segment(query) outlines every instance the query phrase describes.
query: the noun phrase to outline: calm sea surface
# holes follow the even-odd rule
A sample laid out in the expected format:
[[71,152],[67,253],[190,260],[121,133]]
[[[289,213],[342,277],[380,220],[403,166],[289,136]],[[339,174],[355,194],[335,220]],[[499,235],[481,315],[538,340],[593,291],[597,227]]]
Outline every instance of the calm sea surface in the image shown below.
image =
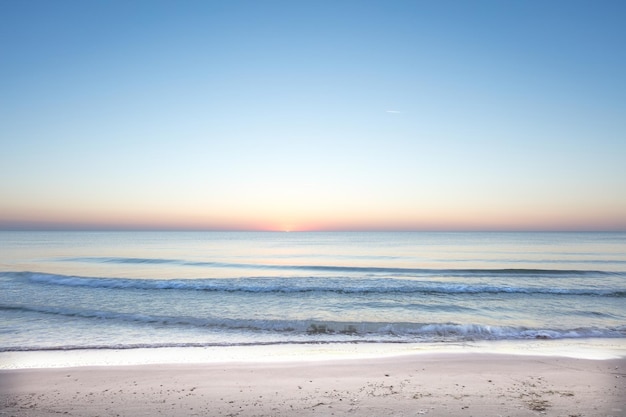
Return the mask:
[[450,342],[493,340],[589,338],[626,338],[626,233],[313,233],[173,232],[0,232],[0,351],[58,349],[246,345],[335,342]]

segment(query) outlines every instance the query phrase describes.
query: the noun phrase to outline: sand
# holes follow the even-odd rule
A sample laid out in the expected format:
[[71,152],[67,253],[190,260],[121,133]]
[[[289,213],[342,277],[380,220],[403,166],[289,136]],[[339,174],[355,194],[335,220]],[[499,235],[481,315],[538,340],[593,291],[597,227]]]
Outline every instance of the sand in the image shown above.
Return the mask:
[[308,361],[222,362],[218,363],[25,369],[0,370],[0,416],[254,416],[473,416],[626,416],[626,358],[598,360],[543,356],[472,353],[430,353],[391,357]]

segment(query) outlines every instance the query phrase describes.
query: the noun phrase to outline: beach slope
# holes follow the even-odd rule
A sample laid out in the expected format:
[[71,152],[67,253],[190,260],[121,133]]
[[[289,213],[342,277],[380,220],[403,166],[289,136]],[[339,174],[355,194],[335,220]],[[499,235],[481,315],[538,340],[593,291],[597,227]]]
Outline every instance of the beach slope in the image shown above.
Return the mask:
[[249,363],[229,363],[162,365],[5,370],[0,371],[0,415],[7,416],[195,416],[340,416],[347,415],[370,416],[537,416],[626,416],[626,359],[596,360],[554,357],[487,354],[427,354],[375,359]]

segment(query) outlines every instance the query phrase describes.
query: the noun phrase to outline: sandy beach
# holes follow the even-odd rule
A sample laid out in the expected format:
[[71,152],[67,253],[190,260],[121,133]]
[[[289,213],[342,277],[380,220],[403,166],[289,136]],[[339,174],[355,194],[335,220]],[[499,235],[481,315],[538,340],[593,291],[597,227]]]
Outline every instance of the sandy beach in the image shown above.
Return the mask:
[[220,416],[382,416],[537,416],[626,416],[626,359],[594,360],[553,356],[528,356],[484,353],[430,353],[373,359],[369,358],[314,361],[256,362],[230,362],[195,364],[78,367],[39,369],[0,370],[0,415],[5,416]]

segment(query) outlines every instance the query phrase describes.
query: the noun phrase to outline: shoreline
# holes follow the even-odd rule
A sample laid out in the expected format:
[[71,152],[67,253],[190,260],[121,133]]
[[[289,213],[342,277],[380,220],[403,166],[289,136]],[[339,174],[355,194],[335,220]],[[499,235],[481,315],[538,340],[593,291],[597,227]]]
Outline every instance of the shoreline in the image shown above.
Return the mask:
[[436,352],[432,351],[383,357],[301,358],[297,360],[219,361],[200,363],[156,364],[0,370],[0,401],[4,407],[0,415],[20,417],[46,417],[60,414],[82,416],[190,416],[194,415],[251,416],[396,416],[545,416],[626,416],[626,357],[596,359],[555,356],[460,351],[454,352]]
[[620,338],[611,339],[595,338],[591,339],[520,340],[483,341],[454,343],[327,343],[217,346],[199,347],[167,347],[145,348],[11,351],[0,352],[0,370],[125,366],[228,363],[232,362],[251,363],[298,362],[303,361],[314,362],[338,360],[377,359],[417,355],[460,354],[490,354],[520,356],[541,356],[601,360],[626,358],[626,339]]

